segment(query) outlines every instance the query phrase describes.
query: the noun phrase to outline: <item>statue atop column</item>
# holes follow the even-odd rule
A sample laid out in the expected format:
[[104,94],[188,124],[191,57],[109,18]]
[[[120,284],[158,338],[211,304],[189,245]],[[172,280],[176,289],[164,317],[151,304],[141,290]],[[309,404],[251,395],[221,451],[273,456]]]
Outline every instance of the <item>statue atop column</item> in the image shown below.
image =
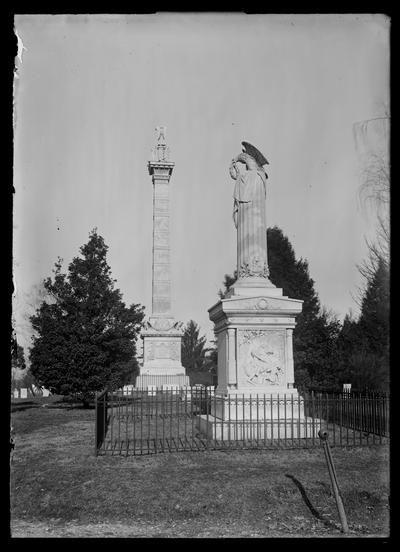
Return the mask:
[[[247,142],[242,142],[243,151],[233,159],[229,168],[230,176],[236,181],[233,195],[234,199],[233,217],[237,232],[237,272],[239,280],[258,278],[268,279],[269,273],[267,255],[267,246],[266,197],[266,181],[268,177],[263,167],[268,161],[259,150]],[[244,171],[239,169],[245,167]]]
[[155,128],[156,136],[156,145],[152,149],[152,155],[153,161],[169,161],[170,150],[166,142],[166,132],[167,126],[158,126]]

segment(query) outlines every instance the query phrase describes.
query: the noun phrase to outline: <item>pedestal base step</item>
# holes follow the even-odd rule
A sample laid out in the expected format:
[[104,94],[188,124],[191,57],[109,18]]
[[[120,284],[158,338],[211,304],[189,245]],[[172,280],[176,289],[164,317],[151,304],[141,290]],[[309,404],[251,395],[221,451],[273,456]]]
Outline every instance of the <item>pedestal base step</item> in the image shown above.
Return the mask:
[[154,387],[161,388],[166,385],[177,386],[182,387],[190,385],[189,376],[185,375],[170,375],[148,374],[144,374],[138,376],[136,380],[136,388],[142,390],[148,387]]
[[224,421],[211,415],[201,415],[196,417],[196,426],[202,435],[210,439],[227,441],[232,440],[274,440],[318,438],[318,432],[322,425],[322,420],[320,419],[305,417],[301,419],[265,420],[247,420],[249,419]]

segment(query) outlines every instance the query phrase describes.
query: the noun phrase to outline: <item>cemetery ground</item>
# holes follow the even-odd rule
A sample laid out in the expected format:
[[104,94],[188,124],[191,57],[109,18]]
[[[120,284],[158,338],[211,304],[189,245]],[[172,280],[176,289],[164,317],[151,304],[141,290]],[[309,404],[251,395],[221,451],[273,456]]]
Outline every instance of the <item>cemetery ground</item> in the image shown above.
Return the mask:
[[[343,537],[322,448],[286,450],[213,451],[169,453],[141,456],[94,456],[94,411],[67,404],[59,397],[12,400],[11,419],[15,437],[15,448],[11,466],[10,489],[11,537],[154,537],[158,538],[283,537]],[[389,449],[386,444],[366,447],[331,448],[350,530],[348,537],[389,537]]]

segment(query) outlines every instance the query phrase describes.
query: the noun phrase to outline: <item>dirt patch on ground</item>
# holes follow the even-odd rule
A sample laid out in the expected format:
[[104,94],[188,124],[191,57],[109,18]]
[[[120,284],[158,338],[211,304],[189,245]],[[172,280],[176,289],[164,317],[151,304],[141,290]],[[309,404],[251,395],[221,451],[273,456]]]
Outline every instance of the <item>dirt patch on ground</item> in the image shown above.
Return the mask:
[[[344,535],[338,531],[334,534],[328,533],[321,528],[315,527],[311,535],[302,531],[292,532],[288,526],[286,533],[282,533],[282,528],[272,528],[267,525],[263,528],[257,529],[241,524],[234,524],[218,523],[214,525],[194,523],[153,524],[133,522],[129,524],[108,523],[90,524],[84,524],[62,523],[51,525],[44,523],[32,523],[20,521],[15,521],[12,526],[12,538],[153,538],[277,538],[281,537],[290,538],[295,538],[311,536],[315,538],[326,538],[333,537],[352,538],[360,536],[360,532],[352,529],[348,535]],[[388,535],[373,535],[369,534],[368,537],[384,538]]]

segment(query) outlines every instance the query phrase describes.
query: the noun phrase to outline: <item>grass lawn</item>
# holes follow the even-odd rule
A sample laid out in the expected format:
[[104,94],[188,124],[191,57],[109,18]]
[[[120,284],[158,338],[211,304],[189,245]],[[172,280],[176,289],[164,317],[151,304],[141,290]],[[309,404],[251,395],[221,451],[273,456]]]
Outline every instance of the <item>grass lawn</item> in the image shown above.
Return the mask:
[[[214,451],[171,453],[137,457],[111,456],[94,457],[94,411],[68,407],[51,397],[44,399],[17,400],[13,402],[12,422],[16,443],[11,469],[11,537],[330,537],[341,537],[339,519],[322,448],[297,450]],[[387,537],[389,533],[389,452],[387,444],[373,447],[333,448],[332,452],[350,528],[349,537]]]

